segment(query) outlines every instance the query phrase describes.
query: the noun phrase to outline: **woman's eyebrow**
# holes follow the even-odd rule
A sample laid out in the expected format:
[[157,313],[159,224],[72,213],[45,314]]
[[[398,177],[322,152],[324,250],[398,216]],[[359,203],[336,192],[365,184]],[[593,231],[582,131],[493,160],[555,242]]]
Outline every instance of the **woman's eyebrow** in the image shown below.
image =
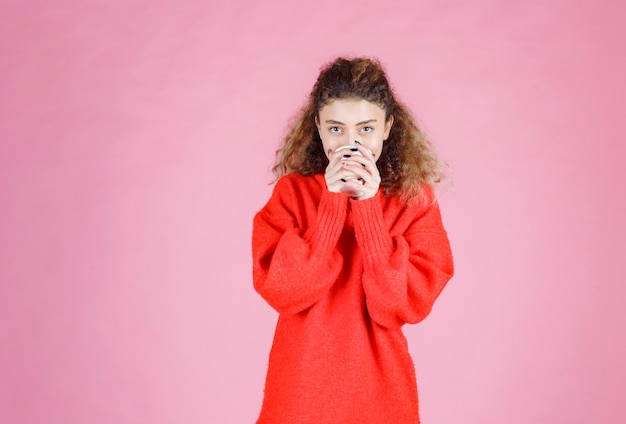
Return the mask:
[[[377,122],[377,120],[375,119],[371,119],[363,121],[362,121],[356,124],[357,126],[362,125],[368,124],[370,123]],[[339,125],[346,125],[342,122],[333,120],[326,120],[325,122],[326,124]]]
[[376,122],[378,121],[375,119],[370,119],[368,120],[357,123],[357,126],[363,125]]

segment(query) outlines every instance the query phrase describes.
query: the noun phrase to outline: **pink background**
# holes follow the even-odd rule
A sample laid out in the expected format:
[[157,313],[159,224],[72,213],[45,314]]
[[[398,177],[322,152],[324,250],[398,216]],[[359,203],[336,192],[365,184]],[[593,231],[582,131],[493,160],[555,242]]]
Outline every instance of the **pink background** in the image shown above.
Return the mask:
[[320,1],[314,2],[152,1],[1,0],[0,15],[0,423],[252,423],[257,416],[276,315],[252,289],[250,250],[251,219],[271,193],[269,166],[285,125],[310,90],[321,64],[339,54],[377,55],[387,66],[391,80],[453,168],[454,191],[441,193],[442,210],[455,255],[457,273],[424,323],[405,328],[417,369],[424,423],[472,424],[499,423],[626,423],[626,281],[623,268],[626,262],[625,71],[626,7],[616,0],[442,1]]

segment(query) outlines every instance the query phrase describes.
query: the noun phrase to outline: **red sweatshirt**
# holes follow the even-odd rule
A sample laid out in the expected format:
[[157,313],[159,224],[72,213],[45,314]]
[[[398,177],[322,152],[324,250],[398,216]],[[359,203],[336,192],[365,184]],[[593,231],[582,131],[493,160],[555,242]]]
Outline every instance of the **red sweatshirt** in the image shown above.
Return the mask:
[[417,323],[428,315],[435,300],[453,273],[453,263],[447,235],[443,227],[437,202],[431,189],[426,186],[421,197],[407,204],[395,196],[387,197],[381,190],[374,198],[354,201],[343,194],[328,192],[323,174],[308,177],[292,173],[279,180],[268,203],[255,217],[253,231],[253,275],[255,288],[279,314],[278,322],[270,355],[263,404],[258,423],[287,424],[389,424],[419,423],[417,390],[413,363],[401,327],[406,323]]

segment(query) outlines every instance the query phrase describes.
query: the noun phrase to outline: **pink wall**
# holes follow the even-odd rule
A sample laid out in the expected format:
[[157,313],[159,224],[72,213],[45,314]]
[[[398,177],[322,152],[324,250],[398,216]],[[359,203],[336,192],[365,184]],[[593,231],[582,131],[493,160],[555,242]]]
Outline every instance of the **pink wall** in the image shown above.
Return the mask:
[[382,58],[399,93],[417,115],[454,170],[455,192],[442,194],[442,209],[455,252],[457,274],[424,324],[405,328],[417,367],[424,423],[473,424],[498,423],[614,424],[626,422],[626,331],[624,263],[626,259],[624,72],[625,7],[611,0],[450,1],[371,1],[265,2],[133,0],[129,1],[3,0],[0,6],[0,423],[35,423],[252,423],[260,406],[264,375],[276,314],[252,291],[250,255],[251,218],[269,197],[269,165],[288,117],[300,106],[322,63],[338,54],[369,54]]

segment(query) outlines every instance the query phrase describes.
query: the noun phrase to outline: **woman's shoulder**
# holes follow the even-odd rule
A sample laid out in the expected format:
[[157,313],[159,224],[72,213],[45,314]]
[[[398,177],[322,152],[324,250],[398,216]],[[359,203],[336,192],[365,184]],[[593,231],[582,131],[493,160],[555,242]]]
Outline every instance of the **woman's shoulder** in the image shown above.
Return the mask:
[[283,176],[277,180],[274,188],[275,192],[290,191],[318,191],[321,189],[325,188],[325,182],[323,174],[308,175],[304,175],[296,173],[291,173]]
[[390,195],[382,194],[382,196],[389,204],[402,209],[419,210],[437,203],[437,198],[434,190],[432,186],[426,183],[421,183],[420,186],[407,191],[403,194],[394,194]]
[[281,177],[276,181],[272,194],[270,198],[261,212],[271,215],[279,215],[288,210],[290,215],[297,214],[301,211],[316,207],[326,187],[323,174],[308,176],[293,173],[285,175]]
[[434,190],[429,184],[424,184],[419,191],[411,193],[411,196],[385,195],[381,196],[383,212],[386,217],[392,221],[398,221],[407,224],[431,215],[436,216],[439,214],[439,207],[437,198]]

